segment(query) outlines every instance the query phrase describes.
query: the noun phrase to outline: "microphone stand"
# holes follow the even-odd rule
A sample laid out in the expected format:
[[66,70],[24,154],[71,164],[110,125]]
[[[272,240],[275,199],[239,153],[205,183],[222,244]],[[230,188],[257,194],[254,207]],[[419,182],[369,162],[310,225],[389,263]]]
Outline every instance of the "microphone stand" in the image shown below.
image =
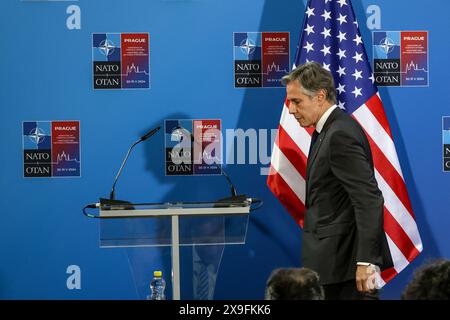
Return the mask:
[[144,141],[156,133],[161,127],[159,125],[157,128],[153,129],[140,138],[140,139],[133,143],[133,144],[129,149],[125,157],[117,174],[114,181],[111,192],[110,193],[110,200],[115,200],[115,187],[117,183],[119,177],[128,158],[133,148],[138,144],[143,141]]
[[128,150],[128,151],[125,157],[117,174],[114,181],[111,192],[110,193],[110,200],[115,200],[115,187],[119,177],[126,162],[133,148],[138,144],[144,140],[139,139],[139,140],[134,143],[133,144]]

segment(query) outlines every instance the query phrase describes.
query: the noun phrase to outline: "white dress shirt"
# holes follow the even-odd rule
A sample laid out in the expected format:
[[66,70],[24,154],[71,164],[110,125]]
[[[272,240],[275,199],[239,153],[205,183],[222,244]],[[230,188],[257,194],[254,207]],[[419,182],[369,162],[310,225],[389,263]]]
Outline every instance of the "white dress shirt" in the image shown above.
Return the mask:
[[317,123],[316,126],[315,130],[319,133],[322,131],[323,127],[326,122],[326,121],[337,106],[336,104],[332,106],[321,116],[321,117]]

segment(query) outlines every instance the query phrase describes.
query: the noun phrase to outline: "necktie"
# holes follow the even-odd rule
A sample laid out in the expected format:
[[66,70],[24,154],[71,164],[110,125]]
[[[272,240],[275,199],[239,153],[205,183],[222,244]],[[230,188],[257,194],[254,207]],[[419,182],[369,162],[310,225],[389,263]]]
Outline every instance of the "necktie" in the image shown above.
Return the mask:
[[319,131],[318,133],[315,129],[311,137],[311,142],[309,150],[308,159],[312,151],[314,145],[317,140],[317,139],[319,135]]

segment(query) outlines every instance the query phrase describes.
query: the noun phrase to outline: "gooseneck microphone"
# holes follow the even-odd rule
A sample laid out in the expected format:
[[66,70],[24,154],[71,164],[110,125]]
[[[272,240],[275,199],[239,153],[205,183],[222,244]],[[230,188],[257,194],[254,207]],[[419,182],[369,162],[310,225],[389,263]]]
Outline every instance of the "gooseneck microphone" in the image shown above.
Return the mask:
[[159,125],[158,127],[151,130],[141,137],[140,140],[136,143],[142,142],[140,141],[144,141],[153,135],[158,131],[159,131],[161,127]]
[[144,135],[138,140],[132,144],[127,153],[116,176],[110,194],[110,200],[114,200],[115,198],[115,187],[119,177],[126,162],[132,150],[135,146],[141,142],[146,140],[157,132],[161,128],[159,125],[158,127],[151,130]]

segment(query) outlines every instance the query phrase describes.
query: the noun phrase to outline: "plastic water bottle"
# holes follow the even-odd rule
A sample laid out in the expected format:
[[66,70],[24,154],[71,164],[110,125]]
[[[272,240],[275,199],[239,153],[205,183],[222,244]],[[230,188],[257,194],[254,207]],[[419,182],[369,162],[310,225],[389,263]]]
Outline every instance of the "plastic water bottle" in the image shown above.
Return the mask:
[[150,290],[151,288],[150,296],[150,300],[165,300],[165,296],[164,292],[166,283],[165,284],[165,280],[162,277],[162,272],[160,271],[154,271],[153,276],[154,276],[150,284]]

